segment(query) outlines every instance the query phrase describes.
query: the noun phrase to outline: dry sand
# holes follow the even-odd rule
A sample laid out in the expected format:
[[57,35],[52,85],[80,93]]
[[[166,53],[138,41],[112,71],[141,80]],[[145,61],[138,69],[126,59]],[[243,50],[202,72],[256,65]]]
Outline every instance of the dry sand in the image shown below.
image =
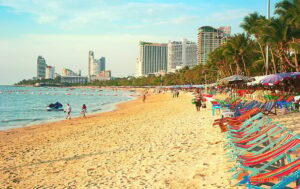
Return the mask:
[[224,137],[217,128],[211,126],[213,121],[210,108],[196,112],[194,107],[191,103],[191,95],[182,95],[177,99],[171,98],[171,94],[161,94],[148,96],[146,103],[142,103],[140,99],[120,104],[118,110],[101,114],[90,116],[86,119],[79,118],[0,132],[0,188],[152,188],[220,188],[225,189],[230,188],[229,176],[225,171],[230,169],[224,154],[223,145]]

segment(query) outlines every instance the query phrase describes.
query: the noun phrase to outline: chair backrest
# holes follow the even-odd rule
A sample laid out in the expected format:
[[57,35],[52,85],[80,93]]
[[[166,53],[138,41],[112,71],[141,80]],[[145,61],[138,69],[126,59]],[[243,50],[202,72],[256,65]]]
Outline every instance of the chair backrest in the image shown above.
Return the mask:
[[269,111],[273,108],[274,104],[274,101],[269,101],[265,104],[264,109]]
[[282,101],[284,97],[285,96],[281,96],[275,101]]
[[284,101],[289,102],[293,101],[294,97],[295,96],[290,96]]

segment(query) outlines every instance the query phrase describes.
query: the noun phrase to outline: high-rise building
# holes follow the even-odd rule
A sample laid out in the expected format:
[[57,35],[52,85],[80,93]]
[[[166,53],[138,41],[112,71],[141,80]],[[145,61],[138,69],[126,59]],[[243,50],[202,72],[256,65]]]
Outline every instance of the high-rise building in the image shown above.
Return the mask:
[[105,57],[101,57],[100,59],[95,59],[94,57],[94,53],[93,51],[89,51],[88,64],[88,77],[91,78],[91,76],[95,76],[100,73],[100,72],[105,70]]
[[54,79],[55,77],[55,67],[50,66],[46,66],[45,77],[45,79]]
[[105,57],[101,57],[99,60],[100,66],[100,71],[105,71],[106,67],[106,62]]
[[196,65],[197,63],[197,44],[193,42],[187,41],[187,39],[182,40],[184,41],[169,41],[168,46],[168,72],[175,72],[176,68],[187,66],[192,67]]
[[218,48],[221,44],[225,42],[227,37],[229,36],[231,31],[231,26],[221,27],[217,29],[216,29],[210,26],[203,26],[198,29],[198,42],[197,59],[197,63],[200,64],[206,64],[206,62],[208,58],[209,53],[211,53],[214,49]]
[[38,56],[37,61],[37,78],[39,79],[43,79],[45,78],[46,68],[46,63],[45,59],[41,56]]
[[229,26],[224,26],[217,28],[223,32],[228,36],[231,34],[231,27]]
[[183,63],[183,57],[182,59],[183,51],[183,47],[182,42],[176,41],[169,41],[168,46],[168,62],[167,71],[170,72],[175,72],[175,70],[177,66],[181,66]]
[[71,70],[66,68],[62,68],[61,72],[61,76],[78,76],[75,72]]
[[139,57],[137,62],[138,66],[137,64],[136,76],[145,76],[149,74],[153,74],[167,72],[167,51],[168,45],[165,43],[158,43],[140,42],[139,45]]
[[92,68],[92,74],[90,75],[97,75],[100,71],[100,61],[96,59],[95,58],[94,63],[92,66],[93,70]]
[[88,77],[90,77],[90,76],[95,74],[91,73],[94,72],[91,70],[94,70],[94,52],[93,51],[89,51],[88,60]]

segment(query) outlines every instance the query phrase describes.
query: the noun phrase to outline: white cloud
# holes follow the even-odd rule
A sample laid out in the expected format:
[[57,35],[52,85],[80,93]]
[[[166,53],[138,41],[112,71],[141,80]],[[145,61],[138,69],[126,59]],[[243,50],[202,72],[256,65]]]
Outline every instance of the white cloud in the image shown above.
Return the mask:
[[56,20],[56,17],[54,16],[41,16],[37,18],[37,22],[41,24],[46,23],[52,22]]
[[[196,9],[194,7],[180,3],[155,3],[143,2],[145,3],[131,2],[127,3],[120,0],[109,1],[105,0],[96,1],[92,0],[79,0],[75,1],[71,0],[53,0],[49,1],[41,0],[0,0],[0,5],[11,7],[15,11],[23,13],[28,13],[34,16],[37,22],[41,24],[46,23],[53,23],[64,29],[70,29],[84,27],[88,25],[103,25],[117,25],[116,21],[125,21],[127,25],[132,25],[145,24],[144,20],[153,20],[158,23],[164,24],[165,23],[177,25],[182,23],[181,19],[185,18],[190,16],[190,11]],[[177,21],[168,21],[173,18],[178,18]],[[153,25],[153,21],[148,24]]]
[[253,10],[241,9],[232,9],[230,10],[222,11],[214,13],[207,18],[208,21],[216,21],[220,22],[236,20],[238,19],[240,20],[250,13],[251,12],[253,12]]

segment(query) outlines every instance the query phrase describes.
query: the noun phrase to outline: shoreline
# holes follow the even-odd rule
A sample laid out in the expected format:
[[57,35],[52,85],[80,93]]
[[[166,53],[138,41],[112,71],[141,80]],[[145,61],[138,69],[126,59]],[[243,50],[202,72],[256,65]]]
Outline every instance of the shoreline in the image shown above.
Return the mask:
[[[118,102],[114,102],[109,104],[105,104],[105,105],[100,107],[101,109],[94,111],[91,112],[85,115],[90,116],[100,114],[107,112],[110,112],[115,110],[118,108],[118,104],[125,103],[136,99],[140,97],[140,93],[141,94],[139,90],[137,90],[131,95],[127,95],[128,99],[125,99]],[[33,121],[24,125],[22,125],[22,123],[19,124],[21,125],[5,126],[4,124],[4,126],[0,128],[0,132],[27,127],[28,127],[45,124],[50,123],[54,123],[56,122],[65,120],[65,115],[59,118],[53,118],[49,119],[45,118],[46,119],[40,119],[36,121]],[[72,119],[79,118],[81,117],[81,114],[78,114],[78,111],[77,113],[73,113]],[[96,89],[93,87],[76,87],[75,88],[92,89]],[[124,91],[131,92],[131,89],[120,89],[120,91]],[[113,91],[113,88],[102,88],[104,89]],[[74,88],[74,87],[63,87],[66,88]],[[105,107],[105,109],[102,109],[102,107]],[[23,86],[21,87],[25,87],[27,86]],[[32,87],[34,86],[30,86],[28,87]],[[31,119],[34,120],[36,119]]]
[[[102,114],[115,111],[118,110],[119,106],[120,105],[124,103],[125,103],[137,100],[142,97],[138,96],[140,95],[134,96],[136,97],[131,96],[132,99],[122,101],[114,103],[111,103],[111,108],[110,108],[106,110],[102,110],[86,114],[86,118],[101,116],[101,114]],[[44,120],[40,122],[19,126],[8,127],[7,129],[0,130],[0,134],[2,132],[9,131],[17,129],[32,127],[38,127],[42,126],[46,124],[54,124],[57,122],[68,121],[63,117],[61,118]],[[82,117],[83,116],[79,115],[73,117],[71,113],[72,119],[70,120],[75,120],[82,119]]]
[[210,109],[204,109],[197,113],[191,102],[192,97],[188,94],[181,94],[178,99],[172,97],[170,93],[164,94],[155,94],[148,96],[144,104],[140,98],[119,104],[117,110],[89,116],[88,119],[78,118],[17,129],[8,131],[0,132],[0,188],[39,188],[55,187],[60,188],[176,188],[211,188],[220,187],[230,188],[229,178],[224,171],[228,168],[223,150],[223,137],[219,130],[211,126],[212,120]]

